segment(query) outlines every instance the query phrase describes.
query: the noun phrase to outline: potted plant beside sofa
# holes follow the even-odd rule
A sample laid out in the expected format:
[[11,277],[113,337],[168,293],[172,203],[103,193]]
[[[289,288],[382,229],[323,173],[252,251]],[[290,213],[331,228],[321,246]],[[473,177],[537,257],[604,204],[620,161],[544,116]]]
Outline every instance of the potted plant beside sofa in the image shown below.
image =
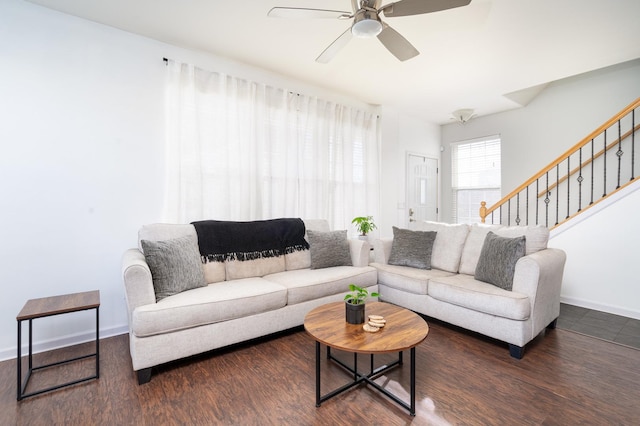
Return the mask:
[[365,303],[368,296],[374,297],[378,297],[379,293],[373,292],[370,295],[366,288],[360,287],[354,284],[350,284],[349,287],[350,292],[346,294],[344,298],[345,302],[346,318],[347,323],[352,324],[363,324],[365,319]]
[[360,234],[359,235],[359,239],[367,239],[367,234],[378,227],[375,224],[372,216],[359,216],[361,217],[356,217],[352,220],[352,224],[355,224],[356,228]]

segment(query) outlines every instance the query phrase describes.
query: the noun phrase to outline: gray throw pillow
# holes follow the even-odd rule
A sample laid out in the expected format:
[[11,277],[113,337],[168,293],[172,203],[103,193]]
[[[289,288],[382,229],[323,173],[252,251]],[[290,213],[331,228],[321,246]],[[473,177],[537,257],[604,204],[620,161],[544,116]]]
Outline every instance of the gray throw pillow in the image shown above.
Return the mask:
[[475,272],[475,279],[489,283],[506,290],[512,290],[515,267],[518,260],[525,255],[526,239],[524,235],[516,238],[511,238],[501,237],[490,231],[486,235]]
[[157,301],[172,295],[191,289],[206,286],[201,259],[196,237],[191,235],[174,239],[158,241],[140,240],[145,257],[151,271],[154,289]]
[[336,266],[352,266],[350,249],[346,230],[340,231],[323,232],[310,230],[307,230],[307,237],[310,247],[310,269],[318,269]]
[[407,266],[423,269],[431,269],[431,261],[432,251],[437,232],[435,231],[415,231],[393,227],[393,231],[394,237],[392,243],[391,251],[388,263],[392,265]]

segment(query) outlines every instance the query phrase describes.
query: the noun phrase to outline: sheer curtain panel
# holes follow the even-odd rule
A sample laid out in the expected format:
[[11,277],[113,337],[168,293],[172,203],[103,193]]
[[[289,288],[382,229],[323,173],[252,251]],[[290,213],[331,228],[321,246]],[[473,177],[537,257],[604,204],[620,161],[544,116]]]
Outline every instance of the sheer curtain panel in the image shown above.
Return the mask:
[[166,96],[166,165],[167,175],[165,205],[165,221],[182,223],[206,219],[246,221],[282,217],[323,218],[335,229],[348,229],[353,216],[378,215],[379,208],[379,119],[373,113],[250,81],[168,60],[168,78]]

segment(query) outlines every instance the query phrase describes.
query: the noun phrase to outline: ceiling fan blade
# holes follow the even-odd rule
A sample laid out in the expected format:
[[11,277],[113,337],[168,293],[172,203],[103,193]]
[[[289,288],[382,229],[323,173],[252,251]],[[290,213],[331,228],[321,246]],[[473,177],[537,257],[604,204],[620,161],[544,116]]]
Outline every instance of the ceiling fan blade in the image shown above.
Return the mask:
[[405,61],[418,55],[419,51],[399,33],[383,22],[383,29],[379,35],[377,36],[380,41],[395,57],[401,61]]
[[351,29],[350,27],[344,32],[335,40],[316,58],[316,62],[323,63],[327,63],[350,41],[352,37]]
[[380,11],[384,13],[385,17],[394,17],[415,15],[429,13],[470,5],[471,0],[402,0],[383,7]]
[[279,7],[273,7],[266,16],[278,18],[327,18],[331,19],[340,18],[350,18],[351,12],[332,10],[301,8]]

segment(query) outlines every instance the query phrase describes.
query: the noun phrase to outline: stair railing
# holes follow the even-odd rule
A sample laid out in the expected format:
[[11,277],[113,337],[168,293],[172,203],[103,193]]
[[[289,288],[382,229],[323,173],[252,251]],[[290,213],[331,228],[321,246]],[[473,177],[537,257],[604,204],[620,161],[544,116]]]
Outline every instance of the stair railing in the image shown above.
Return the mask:
[[636,137],[640,129],[637,118],[640,97],[617,114],[491,207],[487,207],[485,201],[481,202],[480,213],[481,222],[522,225],[535,224],[553,228],[567,221],[616,192],[633,183],[638,178],[635,174],[635,159]]

